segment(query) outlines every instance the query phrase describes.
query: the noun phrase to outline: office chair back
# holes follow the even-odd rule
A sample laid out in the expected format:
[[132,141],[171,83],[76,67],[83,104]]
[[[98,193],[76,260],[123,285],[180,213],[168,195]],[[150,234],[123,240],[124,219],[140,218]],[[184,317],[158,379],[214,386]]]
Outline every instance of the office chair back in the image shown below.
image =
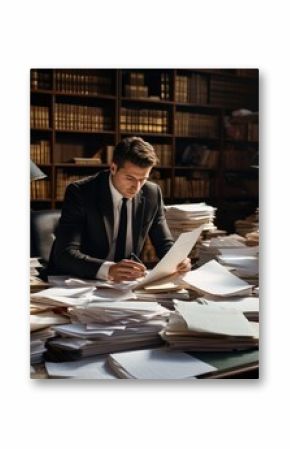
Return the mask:
[[52,209],[48,210],[31,211],[30,233],[31,233],[30,247],[31,257],[41,257],[42,261],[46,264],[48,263],[50,253],[52,245],[54,240],[55,230],[57,226],[61,213],[61,211],[56,209]]

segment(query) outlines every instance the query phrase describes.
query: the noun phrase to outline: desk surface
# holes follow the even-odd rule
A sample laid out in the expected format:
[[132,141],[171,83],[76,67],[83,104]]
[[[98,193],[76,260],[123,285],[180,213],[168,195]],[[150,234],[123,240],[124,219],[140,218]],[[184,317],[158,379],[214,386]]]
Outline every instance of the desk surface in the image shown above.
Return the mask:
[[[190,353],[201,360],[210,364],[217,368],[217,371],[210,373],[198,376],[198,379],[211,379],[234,378],[258,378],[259,360],[259,349],[254,350],[223,352],[218,353],[216,352],[198,352]],[[31,373],[31,379],[49,379],[44,364],[43,363],[34,365],[35,373]]]

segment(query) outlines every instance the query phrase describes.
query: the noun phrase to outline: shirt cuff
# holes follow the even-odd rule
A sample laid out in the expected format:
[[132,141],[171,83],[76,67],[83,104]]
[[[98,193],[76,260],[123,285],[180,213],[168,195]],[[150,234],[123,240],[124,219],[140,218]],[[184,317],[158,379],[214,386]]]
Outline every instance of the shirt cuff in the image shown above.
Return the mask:
[[115,262],[111,262],[107,261],[103,263],[97,272],[96,277],[98,279],[105,280],[109,280],[109,270],[111,266],[115,264]]

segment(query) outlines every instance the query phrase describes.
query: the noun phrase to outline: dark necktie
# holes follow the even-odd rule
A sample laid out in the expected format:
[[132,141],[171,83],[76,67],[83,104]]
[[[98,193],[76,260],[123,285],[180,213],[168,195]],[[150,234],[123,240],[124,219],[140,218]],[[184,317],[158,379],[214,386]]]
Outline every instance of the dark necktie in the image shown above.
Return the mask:
[[122,204],[120,216],[119,226],[116,244],[115,256],[114,258],[115,262],[118,262],[126,257],[126,248],[127,226],[127,198],[123,198],[122,200]]

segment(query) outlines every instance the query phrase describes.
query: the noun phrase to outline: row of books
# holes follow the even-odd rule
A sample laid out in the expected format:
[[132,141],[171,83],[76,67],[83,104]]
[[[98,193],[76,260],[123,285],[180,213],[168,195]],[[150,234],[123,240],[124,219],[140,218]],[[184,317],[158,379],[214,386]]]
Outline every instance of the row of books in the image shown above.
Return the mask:
[[187,103],[208,104],[208,82],[206,77],[202,75],[198,74],[193,74],[190,76],[185,76],[177,75],[176,77],[175,94],[177,102]]
[[46,90],[51,89],[51,77],[49,73],[36,70],[31,70],[31,89],[34,90],[42,89]]
[[42,180],[32,181],[30,185],[30,196],[31,200],[40,199],[49,199],[51,195],[51,188],[49,180],[45,179],[40,179]]
[[121,132],[142,132],[163,133],[167,133],[169,128],[168,123],[168,111],[157,110],[143,109],[139,110],[135,109],[121,108],[120,123],[120,128]]
[[60,169],[59,168],[57,173],[56,188],[56,199],[62,201],[64,198],[65,191],[68,185],[85,177],[82,175],[77,175],[65,172],[64,170]]
[[47,140],[40,140],[30,145],[30,156],[33,161],[38,165],[39,164],[48,164],[51,162],[51,158],[50,153],[51,155],[51,149],[50,142]]
[[166,100],[166,101],[170,100],[170,81],[169,74],[167,73],[162,73],[161,76],[161,100]]
[[204,137],[211,138],[218,138],[218,117],[201,114],[197,114],[184,112],[176,112],[175,121],[175,132],[177,135],[184,136]]
[[125,85],[125,96],[129,98],[148,98],[148,86],[138,85]]
[[157,155],[159,161],[159,165],[170,166],[171,166],[172,162],[172,145],[166,144],[154,144],[154,148]]
[[80,73],[65,71],[55,71],[55,86],[56,90],[62,92],[67,93],[71,93],[84,95],[95,94],[112,94],[112,81],[110,77],[99,74],[95,75],[91,75]]
[[171,193],[171,180],[169,177],[163,178],[161,176],[160,172],[155,170],[152,174],[149,180],[157,184],[160,188],[162,192],[164,198],[169,198]]
[[40,106],[31,106],[30,122],[30,126],[33,128],[49,128],[49,109],[48,107]]
[[57,103],[55,106],[54,122],[56,130],[76,130],[93,131],[112,130],[112,118],[106,114],[103,108],[99,107],[92,107]]
[[203,179],[202,177],[195,179],[189,179],[184,176],[175,176],[174,181],[174,198],[188,198],[186,197],[194,198],[198,198],[209,197],[210,193],[210,183],[209,179],[205,177]]

